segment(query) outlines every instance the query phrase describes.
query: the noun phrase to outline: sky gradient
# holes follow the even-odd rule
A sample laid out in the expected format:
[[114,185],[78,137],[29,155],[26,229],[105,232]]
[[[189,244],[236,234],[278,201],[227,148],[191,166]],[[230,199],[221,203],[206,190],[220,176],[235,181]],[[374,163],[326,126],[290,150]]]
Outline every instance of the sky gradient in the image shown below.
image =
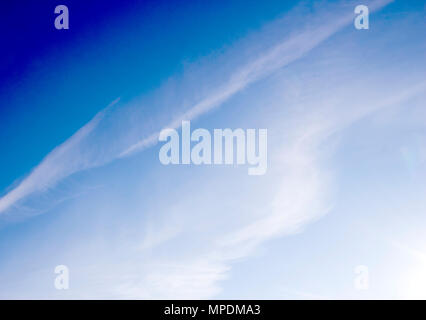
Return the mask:
[[[60,3],[28,1],[2,5],[5,16],[0,25],[4,38],[0,62],[0,205],[0,298],[77,299],[156,299],[216,298],[235,299],[329,299],[426,298],[426,80],[425,3],[421,1],[383,0],[359,1],[233,1],[133,1],[89,2],[68,1],[70,30],[54,29],[54,7]],[[247,176],[247,166],[162,165],[158,157],[162,144],[157,141],[162,128],[179,129],[183,120],[191,121],[191,128],[266,128],[268,132],[268,171],[263,176]],[[356,30],[354,7],[361,3],[370,7],[369,30]],[[54,285],[56,265],[66,265],[70,271],[70,289],[58,291]],[[368,268],[369,289],[359,291],[354,286],[356,267],[362,265]]]

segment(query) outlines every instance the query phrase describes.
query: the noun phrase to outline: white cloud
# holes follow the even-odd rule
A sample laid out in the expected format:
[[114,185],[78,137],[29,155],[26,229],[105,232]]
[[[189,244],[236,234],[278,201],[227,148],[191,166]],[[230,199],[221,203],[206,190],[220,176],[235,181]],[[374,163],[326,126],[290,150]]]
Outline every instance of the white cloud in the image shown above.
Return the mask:
[[[246,219],[244,211],[236,217],[242,221],[224,232],[220,230],[209,238],[195,241],[203,244],[202,248],[190,252],[190,257],[161,259],[157,257],[146,256],[135,259],[135,267],[127,272],[125,279],[121,279],[111,294],[112,297],[143,298],[208,298],[216,295],[221,291],[220,282],[226,278],[235,260],[246,257],[261,245],[271,239],[300,231],[309,223],[319,218],[329,210],[332,204],[332,175],[322,162],[324,155],[323,145],[358,120],[395,104],[401,105],[412,97],[425,92],[426,81],[413,85],[399,86],[403,90],[389,94],[383,90],[376,93],[368,90],[362,98],[354,99],[359,93],[356,86],[346,89],[336,88],[332,95],[319,102],[316,96],[303,97],[300,102],[306,112],[292,119],[296,125],[286,132],[284,143],[274,149],[274,174],[273,183],[267,186],[270,201],[264,207],[254,206],[256,219]],[[179,116],[174,113],[172,122],[160,122],[159,127],[169,123],[168,127],[178,127],[182,119],[193,119],[218,106],[254,82],[265,77],[301,57],[328,37],[352,21],[352,14],[329,22],[322,29],[308,28],[286,40],[231,74],[225,84],[211,90],[207,96]],[[44,181],[46,187],[82,168],[88,168],[102,163],[82,157],[84,163],[64,162],[71,164],[49,172],[50,168],[55,168],[55,161],[62,161],[73,152],[72,157],[80,156],[79,142],[90,135],[100,121],[96,120],[83,128],[78,138],[66,142],[56,156],[49,156],[35,169],[50,173]],[[169,215],[165,214],[163,223],[147,229],[137,252],[155,249],[159,246],[176,240],[187,225],[167,226]],[[150,131],[145,139],[126,139],[108,154],[108,161],[120,156],[126,156],[156,143],[157,134]],[[36,178],[41,176],[32,174],[10,193],[15,194],[3,201],[3,210],[34,191]],[[182,216],[204,210],[195,206],[192,198],[182,205]],[[370,80],[357,85],[362,88],[373,87],[374,81]],[[202,198],[206,194],[196,189],[191,197]],[[321,90],[324,79],[318,79],[317,85]],[[383,5],[388,1],[379,1],[375,4]],[[215,216],[205,223],[222,217]],[[260,183],[259,190],[266,185]],[[319,104],[325,108],[316,108]]]
[[[9,209],[17,206],[18,202],[35,193],[43,192],[53,187],[61,180],[77,172],[105,164],[117,158],[126,156],[151,146],[157,142],[159,131],[153,131],[140,141],[139,136],[139,130],[128,126],[124,123],[120,124],[120,120],[114,120],[108,119],[105,124],[100,123],[108,108],[97,115],[74,135],[47,155],[45,159],[25,178],[13,189],[0,198],[0,215],[5,213]],[[172,121],[167,125],[161,122],[156,124],[157,128],[168,127],[176,128],[180,126],[182,120],[192,120],[220,105],[231,97],[245,88],[250,84],[293,62],[301,57],[342,28],[352,22],[354,13],[344,11],[336,5],[337,11],[331,5],[326,5],[319,15],[315,16],[313,20],[304,22],[304,27],[297,25],[297,31],[286,39],[280,42],[247,63],[239,69],[230,73],[229,77],[221,86],[209,89],[209,93],[191,108],[178,116],[174,115]],[[388,4],[391,0],[377,0],[370,3],[370,10],[372,11]],[[305,16],[296,17],[291,13],[284,19],[295,19],[294,24],[300,22]],[[259,34],[257,40],[269,35]],[[111,130],[112,127],[114,132],[105,133],[104,130]],[[129,139],[133,131],[138,133]],[[143,126],[143,122],[136,125]],[[99,126],[103,128],[96,131]]]

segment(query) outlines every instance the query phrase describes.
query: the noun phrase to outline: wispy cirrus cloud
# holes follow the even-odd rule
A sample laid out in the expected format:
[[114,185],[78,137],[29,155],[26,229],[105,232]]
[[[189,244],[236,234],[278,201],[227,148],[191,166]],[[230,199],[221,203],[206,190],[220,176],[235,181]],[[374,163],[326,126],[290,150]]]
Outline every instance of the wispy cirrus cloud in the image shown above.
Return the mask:
[[118,98],[99,113],[85,125],[81,128],[73,135],[63,143],[57,147],[47,155],[37,167],[33,169],[31,173],[13,189],[0,198],[0,214],[12,207],[21,200],[30,195],[36,193],[45,192],[59,181],[76,172],[96,166],[96,163],[90,163],[80,156],[83,156],[84,144],[86,139],[94,131],[101,121],[105,114],[112,106],[118,102]]
[[[385,112],[389,108],[402,105],[414,97],[420,96],[426,92],[426,81],[385,98],[377,97],[363,108],[358,109],[351,103],[344,112],[337,110],[340,104],[336,104],[331,97],[325,104],[335,106],[327,111],[330,112],[314,120],[311,116],[315,112],[316,98],[303,101],[308,110],[306,115],[292,120],[301,125],[292,132],[286,132],[293,138],[278,146],[273,151],[273,159],[272,163],[274,178],[266,184],[259,182],[258,188],[248,195],[236,196],[239,202],[247,202],[254,197],[261,197],[260,190],[267,190],[269,201],[264,199],[261,206],[253,206],[250,211],[242,211],[237,214],[240,221],[231,230],[219,232],[205,242],[208,249],[198,251],[194,250],[192,258],[167,259],[167,263],[162,261],[140,274],[135,274],[133,279],[127,282],[128,289],[132,287],[133,297],[139,297],[164,298],[177,297],[182,299],[211,298],[218,295],[221,291],[220,282],[228,278],[233,265],[238,261],[248,257],[260,247],[273,239],[303,231],[308,224],[321,218],[333,208],[334,174],[324,163],[323,159],[329,156],[324,145],[331,144],[333,137],[338,136],[356,122],[377,112]],[[203,206],[197,207],[191,202],[184,205],[180,216],[183,220],[190,208],[197,213],[207,209]],[[205,223],[213,225],[215,221],[224,217],[218,213],[206,219]],[[208,198],[203,192],[192,192],[191,198]],[[173,242],[180,235],[175,233],[168,239]],[[412,251],[419,258],[425,257],[417,252]],[[247,219],[254,214],[258,217],[254,219]],[[145,290],[154,285],[155,290]],[[295,290],[292,295],[300,296]],[[212,209],[217,213],[222,209]],[[167,215],[162,218],[168,222]],[[173,286],[166,286],[169,281]],[[230,212],[224,212],[225,217]],[[215,206],[212,202],[208,206]]]
[[[258,34],[253,40],[257,42],[272,35],[276,38],[275,43],[254,57],[250,57],[243,65],[234,70],[228,72],[227,80],[220,80],[223,84],[212,88],[208,88],[206,96],[188,108],[173,108],[172,121],[167,121],[163,115],[145,120],[146,113],[140,111],[148,105],[133,105],[129,108],[123,107],[112,112],[114,116],[104,117],[105,112],[112,107],[102,111],[70,138],[47,155],[43,161],[25,178],[15,187],[0,198],[0,215],[15,208],[19,210],[19,203],[23,201],[28,197],[48,190],[53,187],[60,181],[77,172],[105,164],[119,158],[127,156],[156,144],[159,131],[164,127],[178,128],[183,120],[192,120],[220,105],[251,84],[300,58],[334,34],[353,21],[353,12],[348,11],[348,6],[326,4],[323,8],[309,17],[301,8],[290,13],[279,21],[274,23],[266,32]],[[289,19],[295,19],[288,24],[297,24],[299,28],[291,30],[293,33],[281,40],[282,35],[288,35],[288,30],[277,31],[284,20],[287,24]],[[391,2],[391,0],[376,0],[369,3],[371,12]],[[179,95],[190,96],[192,92],[187,92]],[[163,107],[163,112],[168,112],[169,108]],[[192,90],[198,86],[193,82]],[[238,56],[231,58],[238,60]],[[221,77],[221,73],[214,76]]]
[[[80,166],[82,170],[130,155],[157,143],[157,131],[164,126],[178,127],[181,119],[194,119],[230,100],[240,92],[255,91],[250,97],[266,98],[274,91],[283,92],[273,99],[271,108],[251,98],[239,102],[257,117],[259,105],[273,114],[266,121],[274,143],[269,150],[272,174],[256,181],[249,192],[241,189],[248,181],[238,175],[238,184],[216,172],[208,179],[192,174],[190,179],[196,181],[196,188],[180,188],[189,191],[177,205],[170,206],[168,201],[152,192],[140,195],[144,202],[152,198],[160,204],[152,210],[159,222],[148,226],[145,220],[142,226],[134,222],[126,226],[126,235],[133,226],[136,232],[119,243],[119,253],[107,248],[106,260],[98,249],[95,255],[83,254],[81,248],[77,248],[78,253],[73,260],[84,264],[92,262],[95,268],[89,272],[73,269],[74,276],[89,277],[80,288],[73,291],[74,297],[140,298],[211,298],[221,294],[223,280],[228,279],[236,262],[248,257],[257,249],[272,239],[299,232],[312,222],[322,217],[333,205],[333,172],[323,160],[329,157],[328,150],[342,134],[358,121],[395,106],[408,108],[411,98],[424,95],[426,84],[412,73],[408,81],[398,70],[401,66],[391,67],[387,75],[376,70],[357,73],[353,70],[362,69],[363,63],[356,59],[353,68],[347,68],[349,60],[339,61],[319,60],[328,67],[314,72],[317,55],[309,56],[310,51],[352,20],[353,14],[348,10],[348,20],[341,25],[327,18],[341,19],[340,10],[314,15],[315,19],[296,20],[307,24],[305,28],[297,28],[294,34],[237,65],[226,72],[227,77],[211,74],[221,80],[218,85],[209,86],[202,96],[193,99],[187,104],[177,99],[175,108],[166,109],[161,105],[165,100],[153,105],[163,114],[164,110],[171,111],[169,116],[147,116],[142,110],[151,104],[137,103],[132,107],[124,107],[127,118],[118,107],[103,115],[97,123],[84,134],[74,150],[80,161],[91,166]],[[290,104],[291,87],[282,83],[287,78],[296,83],[300,74],[303,87]],[[346,57],[352,54],[341,42],[327,44],[327,53],[337,51]],[[267,91],[266,85],[252,88],[256,81],[268,79],[277,86]],[[303,65],[286,72],[300,57],[311,57],[303,61]],[[317,20],[323,21],[332,29],[311,27]],[[281,109],[302,110],[282,117]],[[291,290],[293,295],[304,295],[305,290]],[[324,38],[319,43],[315,37],[317,29]],[[180,92],[184,96],[191,96],[192,91]],[[52,185],[59,180],[50,179],[48,184]],[[197,92],[198,86],[188,86]],[[387,2],[373,2],[380,6]],[[171,211],[178,219],[171,219]],[[267,36],[262,32],[257,39]],[[213,189],[215,198],[209,198]],[[139,207],[129,209],[140,212]],[[126,210],[120,206],[118,213]],[[169,91],[160,89],[160,94]],[[147,127],[138,131],[138,126]],[[30,191],[21,199],[30,196]],[[391,78],[395,84],[387,83]],[[66,176],[56,175],[62,179]]]

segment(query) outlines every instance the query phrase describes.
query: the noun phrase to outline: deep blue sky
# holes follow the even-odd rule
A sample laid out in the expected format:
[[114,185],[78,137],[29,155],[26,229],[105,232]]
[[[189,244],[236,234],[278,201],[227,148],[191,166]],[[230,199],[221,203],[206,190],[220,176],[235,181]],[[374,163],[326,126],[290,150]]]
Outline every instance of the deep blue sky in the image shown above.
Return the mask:
[[[3,190],[17,178],[25,174],[41,160],[43,156],[68,137],[118,96],[126,100],[158,86],[168,77],[179,72],[183,62],[193,61],[223,47],[223,44],[231,43],[251,30],[255,30],[267,21],[271,20],[291,6],[291,1],[269,1],[260,5],[255,1],[161,1],[73,1],[59,2],[50,1],[30,1],[2,2],[0,25],[2,32],[2,48],[0,56],[0,148],[8,151],[0,158],[0,166],[9,169],[0,171],[0,186]],[[59,4],[67,4],[70,14],[70,30],[56,30],[54,26],[54,7]]]
[[[352,23],[355,2],[341,6],[335,1],[242,1],[12,1],[0,3],[2,44],[0,66],[0,297],[60,298],[67,297],[157,297],[296,298],[312,296],[370,298],[426,294],[426,272],[418,258],[425,250],[425,177],[426,155],[425,140],[425,7],[423,1],[372,0],[385,6],[370,15],[370,30],[356,30]],[[249,177],[245,166],[163,166],[158,160],[159,143],[123,158],[121,153],[199,105],[203,101],[200,117],[191,117],[191,128],[268,128],[268,172],[263,176]],[[76,143],[71,136],[119,96],[122,101],[88,134]],[[72,291],[56,291],[53,285],[53,267],[65,263],[73,270]],[[353,267],[364,263],[372,269],[372,291],[360,292],[353,289]],[[61,3],[69,6],[70,30],[54,29],[54,8]],[[423,280],[422,291],[398,287]],[[210,102],[225,92],[233,92],[216,106]],[[65,141],[65,147],[59,154],[51,151]],[[336,23],[346,16],[345,24]]]

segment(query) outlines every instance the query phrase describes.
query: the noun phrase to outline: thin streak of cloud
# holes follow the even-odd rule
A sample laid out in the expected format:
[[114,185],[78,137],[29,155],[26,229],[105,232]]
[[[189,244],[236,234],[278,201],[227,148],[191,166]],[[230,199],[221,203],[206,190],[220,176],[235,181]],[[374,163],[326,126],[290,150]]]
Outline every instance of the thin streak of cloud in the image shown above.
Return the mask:
[[[305,30],[282,42],[270,49],[260,57],[249,63],[231,75],[226,84],[215,90],[208,96],[195,105],[190,110],[179,116],[166,127],[169,128],[176,128],[180,127],[182,120],[192,120],[220,105],[252,83],[257,81],[277,70],[280,69],[302,57],[345,26],[352,22],[353,18],[353,13],[345,14],[339,16],[324,16],[323,20],[328,21],[319,25],[310,26]],[[120,158],[126,156],[150,146],[156,142],[159,132],[157,132],[152,135],[134,144],[120,154]],[[373,12],[391,2],[391,0],[373,1],[370,7]]]
[[[183,299],[212,298],[221,292],[220,282],[227,278],[234,262],[249,256],[257,249],[272,239],[300,232],[309,224],[325,215],[333,207],[332,196],[333,186],[331,173],[320,164],[324,153],[320,146],[326,143],[334,135],[340,133],[357,121],[378,111],[382,111],[397,104],[402,105],[410,99],[424,92],[426,82],[413,86],[387,97],[374,101],[361,111],[348,110],[338,117],[313,121],[308,113],[298,120],[300,127],[294,129],[293,138],[276,148],[282,151],[276,156],[281,160],[274,165],[274,179],[276,183],[267,186],[271,191],[271,204],[251,208],[261,217],[241,224],[229,232],[219,233],[208,250],[193,255],[188,258],[170,259],[166,265],[156,264],[151,269],[145,270],[144,275],[136,274],[124,285],[120,285],[116,293],[126,298],[130,292],[133,298],[150,297],[167,299],[171,297]],[[321,297],[294,291],[289,293],[300,297],[317,299]],[[315,98],[306,104],[312,108],[315,104]],[[196,211],[202,211],[191,202],[190,207]],[[203,198],[203,193],[191,195],[195,198]],[[422,257],[418,252],[409,251],[417,257]],[[185,213],[181,212],[181,219],[184,219]],[[169,221],[169,217],[165,216],[163,221]],[[173,285],[167,286],[169,280]],[[157,246],[154,241],[150,245]],[[331,110],[332,115],[337,110]],[[128,291],[121,291],[125,287]],[[244,219],[244,214],[239,217]]]
[[34,192],[43,192],[58,181],[74,173],[82,170],[91,166],[90,164],[80,162],[75,156],[79,151],[80,144],[88,135],[94,131],[108,110],[120,100],[116,99],[107,107],[97,114],[85,125],[81,128],[72,136],[48,154],[36,168],[15,188],[0,198],[0,214],[15,204],[20,200]]
[[[63,179],[77,172],[105,164],[115,159],[127,156],[156,144],[159,131],[152,132],[145,138],[136,142],[126,140],[122,141],[118,137],[112,147],[110,139],[95,141],[87,137],[95,131],[105,111],[101,112],[69,139],[50,153],[46,157],[19,185],[0,198],[0,215],[28,196],[36,192],[41,192],[53,186]],[[330,12],[324,11],[322,17],[315,17],[317,22],[311,25],[307,22],[307,27],[301,32],[295,34],[272,48],[237,71],[233,73],[224,85],[211,90],[207,96],[187,111],[173,119],[166,127],[176,128],[180,126],[182,120],[192,120],[220,105],[252,83],[291,63],[300,58],[334,34],[353,21],[353,12]],[[369,3],[370,11],[376,10],[388,4],[392,0],[377,0]],[[105,144],[102,151],[95,154],[90,150],[90,144],[101,144]],[[121,128],[122,131],[129,128]]]

